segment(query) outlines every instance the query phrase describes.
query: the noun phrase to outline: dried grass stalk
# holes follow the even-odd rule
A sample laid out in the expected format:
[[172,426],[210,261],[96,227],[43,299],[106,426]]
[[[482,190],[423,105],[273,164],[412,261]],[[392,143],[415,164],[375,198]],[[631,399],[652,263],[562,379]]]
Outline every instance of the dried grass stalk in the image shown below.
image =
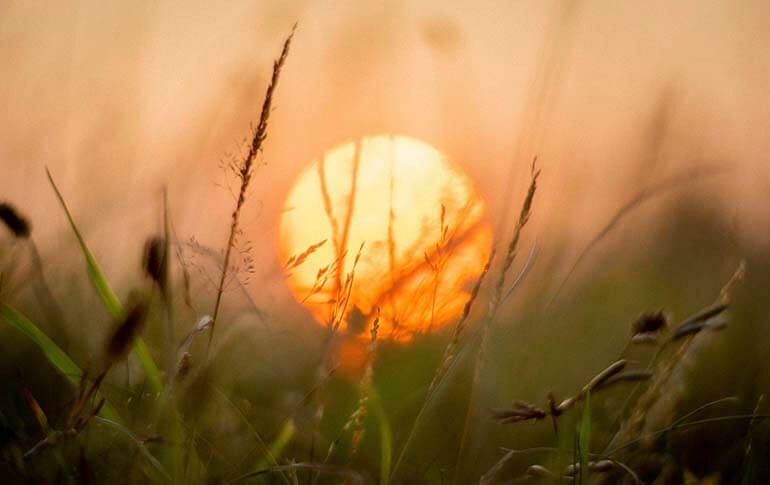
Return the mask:
[[637,444],[642,447],[651,447],[655,436],[654,431],[668,426],[673,422],[675,413],[686,392],[686,375],[697,362],[700,355],[712,342],[714,333],[703,334],[703,329],[716,330],[726,327],[729,320],[728,312],[729,296],[745,273],[745,265],[741,262],[733,275],[723,288],[716,304],[710,306],[686,319],[673,330],[670,337],[663,345],[678,345],[675,351],[659,362],[655,370],[653,384],[639,397],[627,418],[621,423],[617,432],[610,441],[607,448],[612,449],[641,435],[643,439]]
[[537,180],[540,174],[540,170],[536,168],[537,157],[532,161],[531,172],[531,180],[527,194],[522,205],[519,217],[505,255],[498,280],[495,289],[494,298],[492,304],[495,311],[502,300],[506,276],[515,258],[518,244],[522,230],[529,220],[531,213],[532,205],[537,188]]
[[289,271],[303,264],[307,259],[310,256],[319,249],[326,243],[327,239],[325,239],[317,243],[312,244],[304,251],[296,255],[291,256],[285,263],[285,270]]
[[239,231],[239,222],[242,209],[246,201],[248,188],[252,179],[256,157],[260,152],[267,135],[268,124],[271,112],[273,98],[280,76],[281,71],[288,56],[290,45],[296,29],[296,23],[291,32],[284,42],[281,54],[274,62],[272,76],[262,105],[259,122],[253,134],[249,150],[240,165],[235,168],[240,184],[236,205],[232,213],[230,227],[221,274],[217,290],[217,295],[212,318],[211,330],[209,340],[209,348],[213,337],[221,305],[221,301],[229,268],[232,251],[235,244],[235,238]]
[[537,190],[537,181],[541,171],[536,168],[537,157],[532,161],[531,170],[531,178],[529,187],[521,208],[517,222],[507,248],[493,296],[489,306],[488,313],[482,323],[480,343],[473,366],[473,379],[471,385],[469,404],[465,418],[458,455],[458,472],[464,461],[473,422],[476,416],[476,393],[481,381],[481,376],[487,350],[487,342],[491,327],[498,311],[504,300],[520,282],[527,270],[526,265],[520,276],[514,284],[509,292],[504,292],[507,274],[513,264],[521,234],[530,217],[535,194]]

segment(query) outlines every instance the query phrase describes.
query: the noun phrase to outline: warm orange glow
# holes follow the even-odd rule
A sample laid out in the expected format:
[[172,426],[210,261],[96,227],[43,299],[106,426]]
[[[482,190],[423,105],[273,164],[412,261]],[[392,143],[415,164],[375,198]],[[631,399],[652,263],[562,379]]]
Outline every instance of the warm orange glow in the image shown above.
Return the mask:
[[[369,338],[367,329],[379,306],[381,314],[379,338],[406,341],[417,333],[430,331],[451,321],[459,315],[468,297],[469,288],[478,276],[489,254],[491,231],[483,219],[484,205],[475,192],[470,180],[435,149],[416,140],[401,136],[382,135],[363,138],[331,150],[301,173],[288,196],[280,230],[280,252],[287,264],[289,286],[295,298],[306,306],[319,323],[330,326],[339,321],[341,331]],[[346,305],[346,283],[355,269]],[[356,256],[363,243],[360,259],[356,265]]]

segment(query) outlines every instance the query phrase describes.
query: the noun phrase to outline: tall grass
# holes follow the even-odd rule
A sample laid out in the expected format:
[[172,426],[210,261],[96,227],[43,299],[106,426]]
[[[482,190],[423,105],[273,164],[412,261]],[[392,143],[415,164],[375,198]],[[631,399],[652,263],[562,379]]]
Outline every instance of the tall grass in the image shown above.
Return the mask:
[[[486,386],[511,386],[531,378],[513,367],[501,373],[492,348],[503,316],[509,321],[524,319],[525,311],[507,312],[506,300],[526,277],[537,253],[534,243],[527,260],[518,262],[523,234],[534,212],[540,172],[533,161],[528,189],[511,234],[484,262],[455,323],[445,332],[415,337],[414,349],[436,350],[435,357],[409,360],[416,351],[387,340],[380,328],[380,306],[365,316],[368,333],[359,334],[366,356],[362,373],[354,379],[340,377],[329,357],[335,339],[341,338],[354,311],[352,300],[365,245],[349,251],[361,153],[360,139],[356,145],[345,214],[334,214],[323,162],[318,165],[321,196],[332,234],[288,259],[281,268],[287,273],[302,267],[324,245],[334,245],[334,261],[319,269],[307,299],[332,287],[325,330],[303,332],[301,338],[320,341],[320,355],[289,355],[295,370],[255,378],[257,362],[273,363],[276,332],[259,334],[260,340],[222,346],[220,368],[191,360],[208,332],[207,357],[212,347],[215,328],[225,321],[228,281],[233,275],[243,216],[267,135],[272,106],[294,36],[293,28],[276,59],[246,154],[230,166],[239,184],[216,281],[211,316],[198,313],[203,303],[190,290],[191,280],[163,192],[163,230],[147,239],[143,255],[144,280],[121,300],[97,261],[50,171],[46,174],[85,263],[85,278],[110,316],[102,346],[85,357],[72,352],[47,331],[66,318],[54,291],[48,286],[45,261],[34,246],[32,224],[12,204],[0,203],[0,219],[15,244],[31,248],[32,277],[40,285],[31,302],[12,301],[14,287],[6,282],[6,259],[16,264],[17,254],[0,258],[0,320],[33,344],[46,365],[33,367],[37,375],[50,368],[66,386],[53,400],[41,387],[26,384],[31,371],[6,384],[11,403],[18,389],[20,401],[0,410],[0,470],[18,480],[66,483],[102,481],[169,483],[443,483],[448,476],[456,483],[504,483],[515,480],[555,483],[646,483],[685,475],[686,469],[670,446],[679,434],[722,425],[745,428],[736,453],[740,470],[729,475],[749,484],[768,475],[761,461],[767,432],[762,393],[750,400],[730,396],[693,405],[686,401],[690,371],[728,338],[735,326],[735,300],[748,266],[741,263],[713,303],[676,324],[668,312],[651,311],[634,320],[619,356],[554,388],[573,386],[565,395],[546,388],[551,382],[536,382],[541,398],[489,404]],[[584,247],[550,295],[552,304],[585,258],[628,214],[653,197],[715,170],[681,173],[632,196]],[[435,253],[424,255],[433,281],[428,328],[433,331],[439,282],[453,243],[442,205]],[[372,241],[387,247],[389,274],[381,276],[397,286],[392,177],[386,241]],[[549,350],[574,347],[575,353],[592,350],[550,341],[549,348],[536,354],[539,366],[581,366]],[[543,446],[505,449],[493,456],[480,453],[489,443],[535,443],[535,436]],[[447,392],[463,371],[468,381],[462,395]],[[376,303],[396,316],[393,290]],[[429,420],[438,421],[451,432],[430,435]],[[143,372],[123,379],[122,369],[130,370],[135,358]],[[551,324],[552,312],[537,313],[543,325]],[[406,464],[419,455],[419,471]],[[585,305],[594,309],[607,303],[593,300]],[[36,305],[49,321],[38,321]],[[229,355],[247,346],[246,356]],[[424,387],[409,388],[422,377]],[[172,251],[176,251],[178,269],[172,263]],[[431,466],[440,476],[426,475]],[[521,433],[523,422],[534,426]],[[435,455],[438,466],[424,456]],[[604,298],[615,298],[615,287]]]
[[214,306],[209,339],[209,349],[212,342],[225,288],[225,284],[230,271],[230,261],[239,231],[239,224],[242,210],[247,200],[248,191],[256,166],[256,160],[261,151],[268,132],[268,124],[271,113],[274,94],[277,87],[281,72],[288,56],[292,39],[296,30],[296,23],[291,32],[284,42],[280,55],[274,62],[272,75],[263,101],[257,126],[254,130],[248,150],[244,158],[237,164],[232,164],[230,167],[236,175],[240,185],[235,206],[232,212],[219,281],[216,290],[216,300]]

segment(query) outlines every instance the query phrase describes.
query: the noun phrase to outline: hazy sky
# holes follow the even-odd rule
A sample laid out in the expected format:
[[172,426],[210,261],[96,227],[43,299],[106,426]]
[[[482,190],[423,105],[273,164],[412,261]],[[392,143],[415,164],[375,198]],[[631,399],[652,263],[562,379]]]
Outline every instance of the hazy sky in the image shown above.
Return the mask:
[[[279,88],[264,157],[267,166],[258,171],[247,229],[263,250],[262,260],[272,260],[276,221],[292,181],[305,164],[333,146],[360,135],[387,132],[402,133],[429,142],[464,167],[491,208],[494,223],[504,207],[520,204],[531,159],[537,153],[544,175],[534,221],[536,232],[556,228],[579,243],[624,200],[651,183],[706,161],[728,164],[730,173],[703,185],[747,226],[770,223],[770,88],[770,2],[715,0],[624,2],[446,1],[236,1],[217,3],[180,1],[62,2],[1,0],[0,5],[0,194],[26,210],[44,238],[62,229],[64,223],[44,176],[43,166],[50,167],[96,245],[106,253],[132,246],[158,227],[159,189],[169,185],[172,209],[183,237],[194,234],[213,244],[221,239],[231,201],[219,163],[239,148],[259,108],[274,57],[295,20],[300,23]],[[116,241],[109,237],[117,226],[126,237]]]

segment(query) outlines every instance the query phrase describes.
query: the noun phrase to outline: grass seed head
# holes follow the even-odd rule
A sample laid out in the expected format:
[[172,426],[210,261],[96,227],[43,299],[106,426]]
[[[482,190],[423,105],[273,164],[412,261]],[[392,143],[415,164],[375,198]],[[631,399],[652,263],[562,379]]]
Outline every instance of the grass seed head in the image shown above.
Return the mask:
[[31,228],[30,224],[25,217],[20,214],[13,206],[7,203],[0,203],[0,218],[9,230],[13,233],[15,237],[25,239],[29,237],[31,233]]
[[553,479],[558,478],[556,474],[548,469],[541,465],[530,465],[527,470],[527,475],[533,477]]
[[166,287],[168,271],[166,261],[166,239],[159,236],[152,236],[146,240],[144,248],[143,261],[143,268],[146,274],[158,284],[162,288]]
[[633,322],[631,328],[632,338],[642,334],[656,334],[663,331],[667,328],[668,324],[667,318],[662,311],[642,314],[637,320]]
[[147,302],[143,299],[136,299],[126,310],[125,315],[122,320],[113,333],[108,342],[107,349],[107,357],[109,362],[114,362],[123,359],[128,353],[136,337],[140,332],[143,327],[147,317],[148,309]]

